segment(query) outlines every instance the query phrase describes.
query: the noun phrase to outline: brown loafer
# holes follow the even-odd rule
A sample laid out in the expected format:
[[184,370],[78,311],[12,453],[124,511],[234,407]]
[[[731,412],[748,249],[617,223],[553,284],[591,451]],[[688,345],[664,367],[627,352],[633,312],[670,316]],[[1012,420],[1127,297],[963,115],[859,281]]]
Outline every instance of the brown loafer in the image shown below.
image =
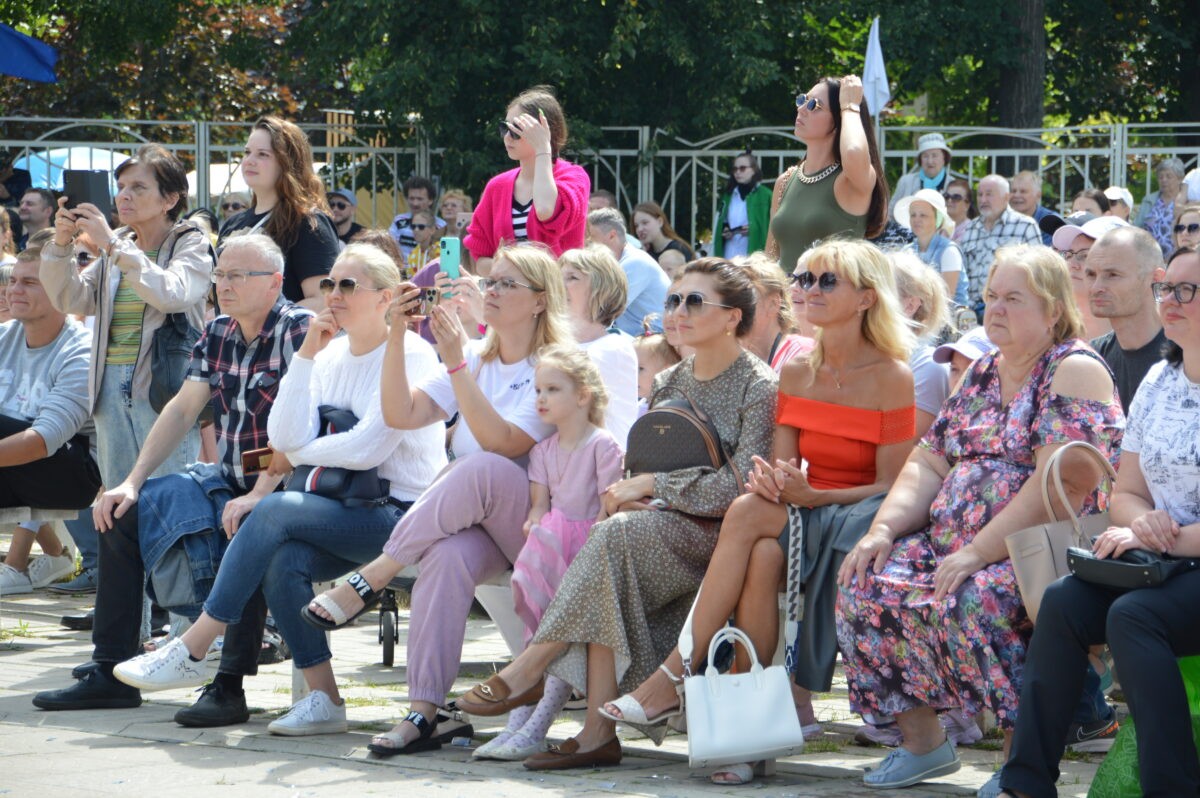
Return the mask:
[[579,742],[574,738],[569,739],[560,745],[550,746],[548,750],[534,755],[525,760],[523,764],[526,769],[537,771],[544,770],[559,770],[619,765],[622,758],[622,749],[618,738],[614,737],[608,742],[593,751],[579,752]]
[[457,708],[472,715],[487,717],[505,714],[516,708],[536,704],[543,695],[545,679],[540,679],[534,686],[517,696],[511,696],[509,687],[497,673],[485,682],[477,685],[456,701]]

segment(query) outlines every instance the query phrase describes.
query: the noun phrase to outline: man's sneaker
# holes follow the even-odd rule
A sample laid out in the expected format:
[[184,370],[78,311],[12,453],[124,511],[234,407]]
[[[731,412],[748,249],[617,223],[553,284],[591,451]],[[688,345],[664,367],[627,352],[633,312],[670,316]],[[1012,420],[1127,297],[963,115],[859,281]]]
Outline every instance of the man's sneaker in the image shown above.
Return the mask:
[[865,724],[854,733],[854,743],[865,746],[877,745],[895,748],[902,743],[903,737],[897,724],[893,722],[879,725]]
[[34,589],[43,588],[58,580],[71,575],[75,572],[75,563],[73,554],[68,549],[64,549],[64,553],[58,556],[40,555],[31,559],[28,568],[29,578]]
[[1068,731],[1066,742],[1067,749],[1081,753],[1103,753],[1109,751],[1119,731],[1119,726],[1114,714],[1113,718],[1091,721],[1084,723],[1072,723]]
[[292,707],[288,713],[269,724],[268,731],[273,734],[288,736],[301,736],[344,733],[348,729],[345,703],[335,705],[326,693],[315,689]]
[[98,569],[94,567],[81,570],[77,576],[66,582],[50,585],[48,589],[55,593],[82,595],[97,592],[98,574]]
[[983,733],[972,717],[966,715],[962,709],[954,709],[942,713],[939,719],[947,735],[956,746],[962,746],[971,745],[978,742],[982,739]]
[[23,594],[32,592],[33,588],[29,573],[25,571],[18,570],[7,564],[0,564],[0,596]]
[[98,667],[85,674],[83,678],[64,689],[38,692],[32,700],[33,705],[44,710],[72,710],[134,708],[140,706],[142,701],[139,691],[115,680]]
[[113,672],[115,677],[126,684],[149,691],[200,686],[209,679],[204,661],[193,661],[182,639],[176,638],[160,649],[136,657],[116,665]]
[[199,698],[192,706],[178,710],[174,717],[175,722],[185,727],[216,727],[244,723],[250,718],[243,691],[233,692],[215,680],[204,687]]

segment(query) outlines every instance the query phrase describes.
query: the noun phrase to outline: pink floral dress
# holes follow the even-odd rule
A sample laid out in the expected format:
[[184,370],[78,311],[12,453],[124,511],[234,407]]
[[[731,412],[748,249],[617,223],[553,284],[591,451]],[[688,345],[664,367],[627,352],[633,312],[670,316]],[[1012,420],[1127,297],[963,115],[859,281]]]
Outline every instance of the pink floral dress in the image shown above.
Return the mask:
[[[983,356],[969,371],[960,390],[949,398],[920,445],[948,462],[950,469],[930,510],[930,527],[898,539],[881,574],[868,573],[865,584],[840,589],[836,624],[853,711],[889,716],[925,705],[940,711],[961,706],[969,716],[990,708],[1003,729],[1014,728],[1026,648],[1031,630],[1009,559],[988,565],[942,601],[934,601],[934,574],[941,560],[963,547],[1008,504],[1035,470],[1035,449],[1076,439],[1093,443],[1116,464],[1124,418],[1116,391],[1109,403],[1060,396],[1049,390],[1056,368],[1066,356],[1080,353],[1100,359],[1085,343],[1075,340],[1052,347],[1036,364],[1027,381],[1006,407],[1001,402],[996,352]],[[1084,511],[1097,512],[1095,496]]]

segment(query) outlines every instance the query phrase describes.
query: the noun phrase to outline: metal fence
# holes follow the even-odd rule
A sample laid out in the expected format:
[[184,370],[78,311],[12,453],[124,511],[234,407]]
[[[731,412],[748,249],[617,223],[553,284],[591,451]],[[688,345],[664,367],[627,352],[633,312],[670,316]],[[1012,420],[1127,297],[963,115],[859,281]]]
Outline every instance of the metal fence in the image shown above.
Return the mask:
[[[1153,188],[1152,163],[1174,154],[1190,169],[1200,164],[1200,123],[1190,124],[1116,124],[1023,130],[977,127],[882,127],[879,131],[880,149],[890,185],[916,166],[916,141],[924,132],[941,131],[954,151],[952,170],[973,183],[990,172],[1010,174],[1027,167],[1043,175],[1046,205],[1066,210],[1076,192],[1088,186],[1126,185],[1138,201]],[[695,142],[647,126],[604,127],[602,146],[566,154],[589,168],[594,187],[613,191],[626,213],[639,201],[658,201],[682,237],[697,243],[709,233],[733,158],[748,147],[755,151],[768,183],[803,156],[803,149],[789,127],[757,127],[740,129]],[[194,196],[211,205],[237,183],[237,165],[251,126],[244,122],[203,122],[0,117],[0,148],[19,157],[51,149],[79,148],[81,152],[131,152],[139,145],[152,140],[175,152],[191,168]],[[309,136],[321,177],[329,187],[350,187],[360,192],[359,221],[382,227],[405,208],[398,187],[411,174],[427,175],[438,181],[441,148],[425,140],[417,128],[386,134],[382,126],[360,124],[350,112],[330,111],[324,123],[300,125]]]

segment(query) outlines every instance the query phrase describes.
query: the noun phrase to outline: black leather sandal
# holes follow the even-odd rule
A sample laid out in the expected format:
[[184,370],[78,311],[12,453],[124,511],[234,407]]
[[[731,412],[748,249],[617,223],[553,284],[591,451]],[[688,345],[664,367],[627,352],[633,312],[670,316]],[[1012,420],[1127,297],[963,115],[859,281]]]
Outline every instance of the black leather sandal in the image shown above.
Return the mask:
[[[412,710],[403,720],[410,722],[418,729],[420,736],[414,740],[406,743],[399,732],[393,731],[375,736],[367,747],[370,752],[382,757],[386,757],[402,754],[408,754],[440,749],[443,744],[433,736],[436,727],[420,713]],[[386,741],[390,744],[380,744],[375,741]]]

